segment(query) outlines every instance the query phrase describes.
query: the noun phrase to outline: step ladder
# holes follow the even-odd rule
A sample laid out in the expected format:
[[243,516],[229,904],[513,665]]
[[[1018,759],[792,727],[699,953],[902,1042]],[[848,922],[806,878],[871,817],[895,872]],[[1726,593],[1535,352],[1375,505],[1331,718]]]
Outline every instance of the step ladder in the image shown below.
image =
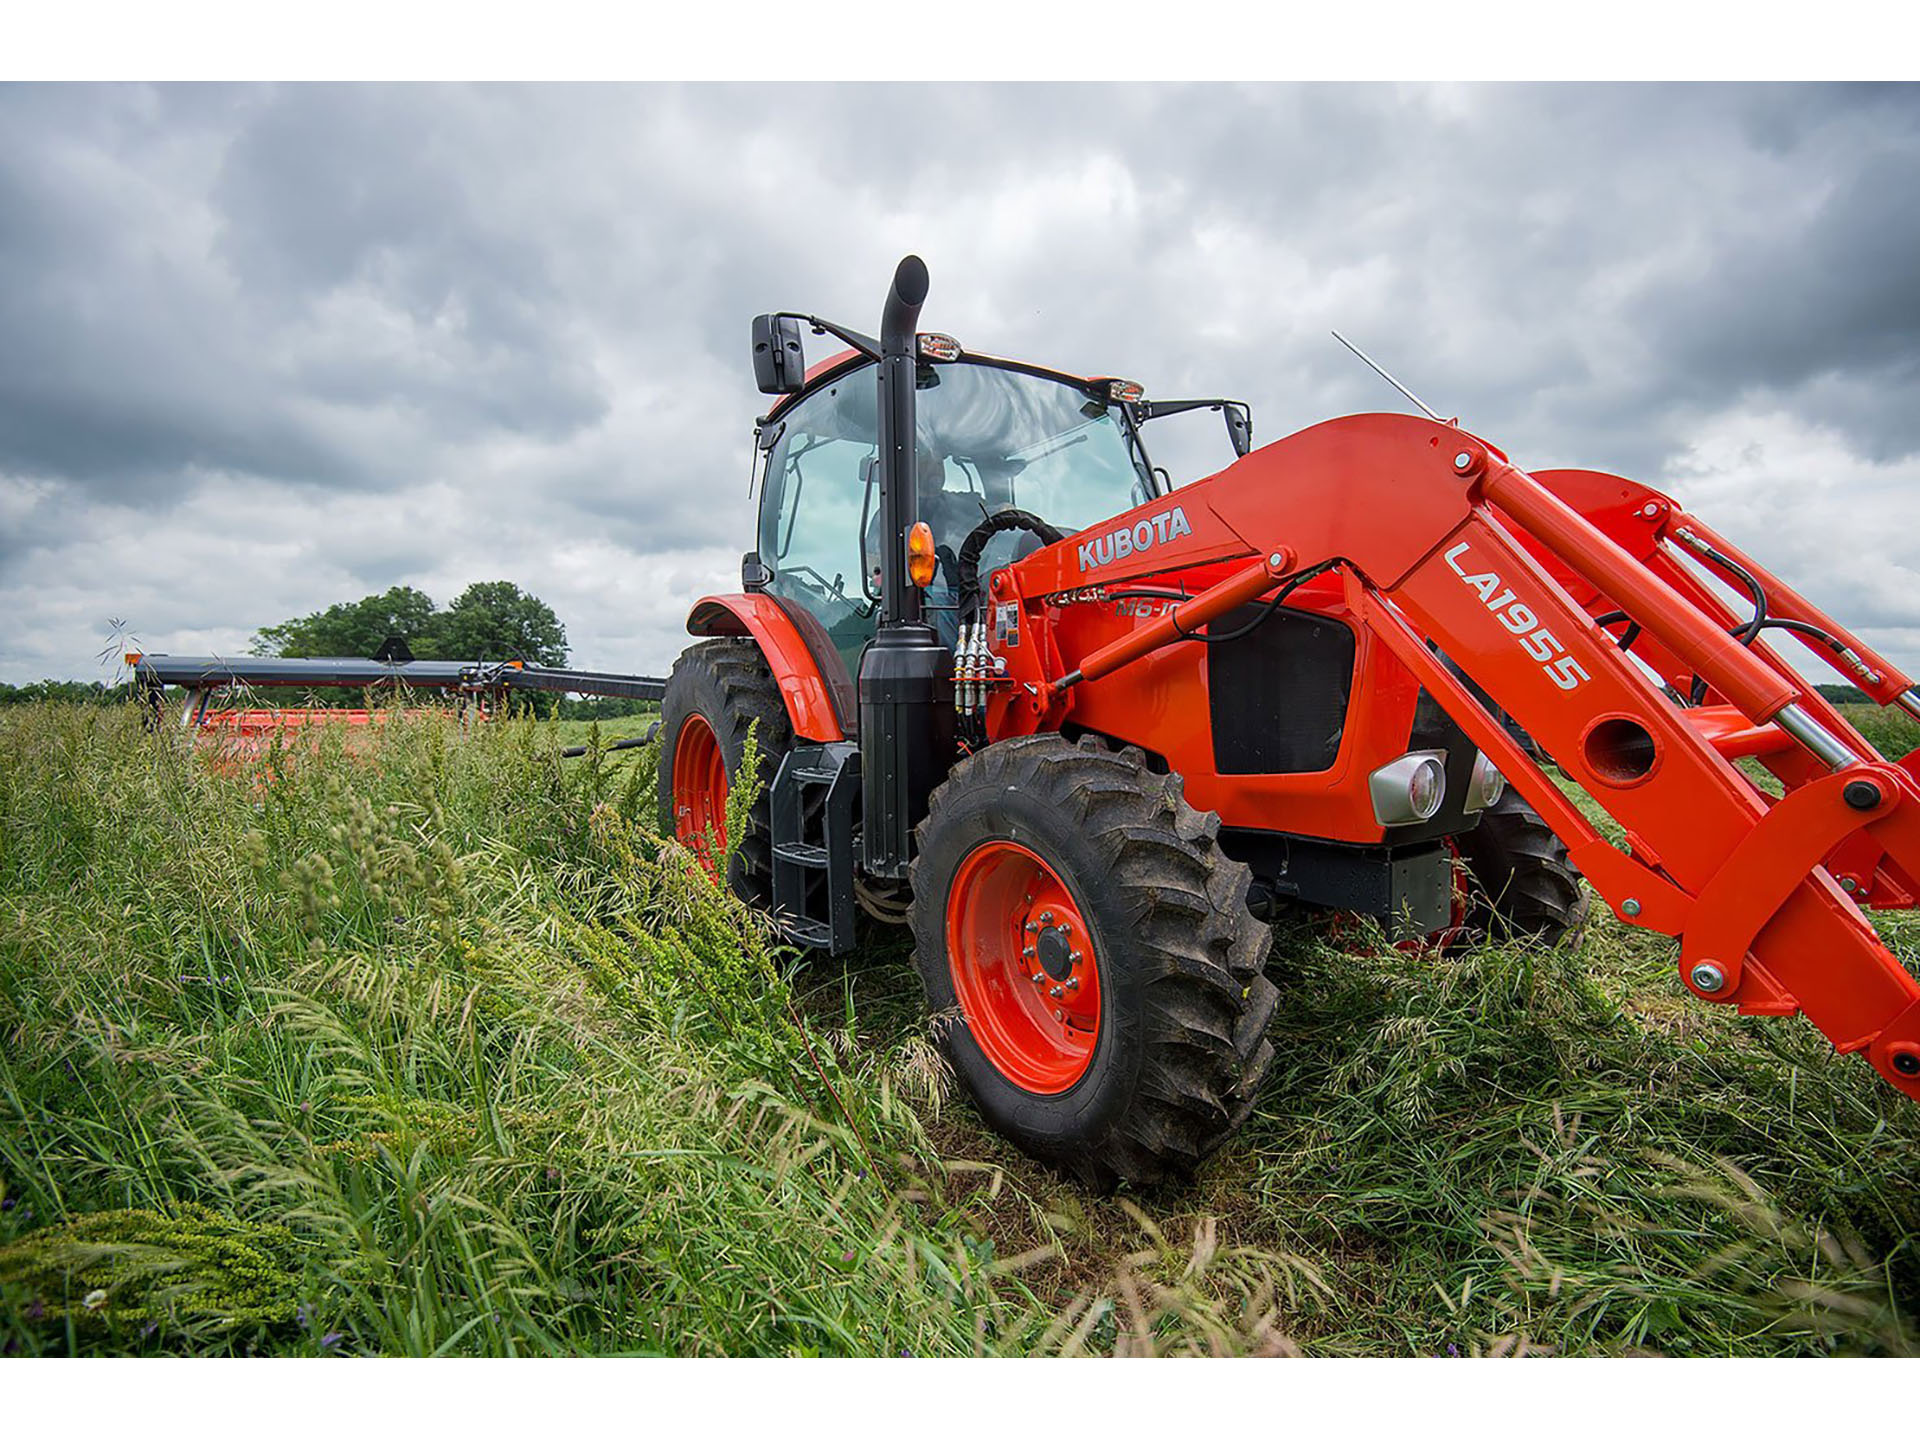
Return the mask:
[[775,916],[788,940],[838,956],[853,949],[856,914],[854,890],[854,826],[860,800],[860,753],[857,743],[838,742],[797,746],[787,754],[775,778],[771,794],[772,882]]

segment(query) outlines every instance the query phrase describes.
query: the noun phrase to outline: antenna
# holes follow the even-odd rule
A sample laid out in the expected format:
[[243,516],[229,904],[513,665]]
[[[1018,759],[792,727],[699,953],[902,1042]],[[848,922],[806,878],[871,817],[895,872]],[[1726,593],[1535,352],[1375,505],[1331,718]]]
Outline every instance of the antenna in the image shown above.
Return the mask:
[[1348,340],[1335,329],[1330,334],[1428,416],[1437,422],[1444,424],[1453,423],[1444,419],[1422,401],[1412,392],[1357,346]]

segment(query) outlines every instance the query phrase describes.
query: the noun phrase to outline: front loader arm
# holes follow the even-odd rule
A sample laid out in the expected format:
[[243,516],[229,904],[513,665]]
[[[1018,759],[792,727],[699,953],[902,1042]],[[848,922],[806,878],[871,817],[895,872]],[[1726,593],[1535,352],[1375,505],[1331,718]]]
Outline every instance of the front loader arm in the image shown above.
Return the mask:
[[[1920,1099],[1920,989],[1822,862],[1840,847],[1864,843],[1905,874],[1920,873],[1920,781],[1880,757],[1788,667],[1729,634],[1729,615],[1614,539],[1493,447],[1453,426],[1408,416],[1368,415],[1327,422],[1255,452],[1220,474],[1030,556],[997,577],[996,600],[1025,604],[1031,628],[1044,631],[1048,599],[1206,564],[1220,581],[1068,670],[1044,639],[1015,653],[1015,684],[995,699],[1016,729],[1060,724],[1089,668],[1126,666],[1301,572],[1330,563],[1344,572],[1360,623],[1403,662],[1568,845],[1573,859],[1622,920],[1680,938],[1680,977],[1699,998],[1761,1014],[1805,1013],[1843,1053],[1859,1051],[1896,1087]],[[1622,648],[1570,588],[1624,612],[1670,666],[1700,680],[1744,730],[1765,732],[1793,751],[1803,782],[1774,802]],[[1447,660],[1515,721],[1627,831],[1625,849],[1608,843],[1447,665]],[[1906,679],[1880,662],[1888,686]]]
[[[1920,718],[1920,704],[1910,677],[1724,537],[1661,492],[1622,477],[1581,470],[1537,471],[1533,477],[1626,549],[1693,606],[1743,642],[1769,667],[1796,680],[1797,676],[1765,637],[1785,632],[1810,655],[1883,707],[1894,706]],[[1686,711],[1687,718],[1725,757],[1752,756],[1792,791],[1826,771],[1776,725],[1754,726],[1658,641],[1636,631],[1608,595],[1572,575],[1551,553],[1529,544],[1530,551],[1585,609],[1677,694],[1700,700]],[[1858,831],[1829,853],[1825,866],[1857,901],[1876,909],[1912,909],[1920,899],[1920,882]],[[1862,754],[1871,754],[1871,744],[1826,698],[1815,691],[1803,695],[1802,705],[1823,727]],[[1711,575],[1733,591],[1746,593],[1743,614],[1702,578]],[[1920,774],[1920,752],[1895,762],[1911,774]]]

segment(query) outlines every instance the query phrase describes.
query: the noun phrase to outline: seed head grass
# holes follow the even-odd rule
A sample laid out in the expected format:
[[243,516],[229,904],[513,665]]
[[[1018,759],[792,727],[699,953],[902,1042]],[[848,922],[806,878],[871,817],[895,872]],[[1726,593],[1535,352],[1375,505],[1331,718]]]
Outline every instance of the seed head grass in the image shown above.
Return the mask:
[[[1683,997],[1669,942],[1602,919],[1568,952],[1494,947],[1442,958],[1299,916],[1278,927],[1276,1068],[1246,1129],[1187,1187],[1095,1197],[1062,1181],[983,1129],[934,1047],[901,932],[880,930],[847,962],[799,958],[657,826],[655,748],[605,753],[625,727],[511,720],[463,732],[447,717],[401,714],[349,743],[336,732],[220,759],[125,709],[38,704],[0,716],[0,1348],[11,1354],[1746,1354],[1913,1353],[1920,1144],[1914,1109],[1800,1022],[1738,1020]],[[1895,921],[1888,934],[1910,956],[1917,931]]]

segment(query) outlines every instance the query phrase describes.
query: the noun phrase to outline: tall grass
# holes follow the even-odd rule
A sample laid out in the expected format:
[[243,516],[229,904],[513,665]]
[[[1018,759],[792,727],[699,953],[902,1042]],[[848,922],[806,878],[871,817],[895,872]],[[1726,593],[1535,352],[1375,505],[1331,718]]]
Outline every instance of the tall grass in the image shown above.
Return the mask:
[[28,705],[0,718],[0,1346],[12,1353],[764,1354],[1673,1352],[1758,1354],[1909,1351],[1916,1283],[1913,1110],[1795,1023],[1734,1021],[1682,1003],[1662,942],[1603,925],[1572,956],[1492,949],[1445,962],[1288,926],[1279,946],[1281,1064],[1248,1131],[1189,1189],[1092,1198],[1025,1161],[980,1127],[928,1045],[908,956],[896,941],[839,964],[800,963],[654,830],[652,752],[561,762],[557,727],[516,721],[465,736],[433,717],[395,720],[349,756],[337,740],[224,768],[113,709]]

